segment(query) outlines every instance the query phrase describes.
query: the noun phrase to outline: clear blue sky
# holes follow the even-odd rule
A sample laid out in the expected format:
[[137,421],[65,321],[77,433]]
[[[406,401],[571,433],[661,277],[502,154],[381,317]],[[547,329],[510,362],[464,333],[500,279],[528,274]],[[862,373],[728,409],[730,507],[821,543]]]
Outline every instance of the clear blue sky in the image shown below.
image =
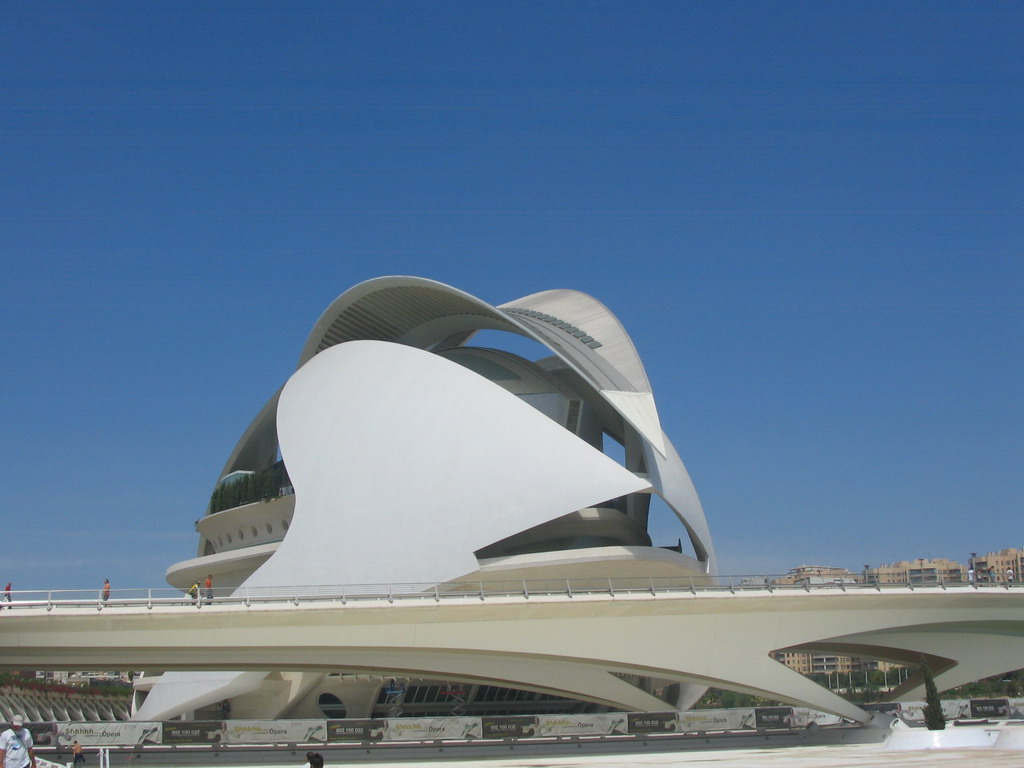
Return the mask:
[[255,412],[292,371],[307,332],[329,301],[352,284],[381,274],[413,274],[441,280],[495,303],[553,287],[579,288],[606,303],[629,329],[646,364],[667,430],[687,464],[704,504],[726,573],[778,571],[808,562],[851,566],[1024,545],[1024,151],[1024,5],[1019,3],[477,2],[175,2],[158,3],[4,3],[0,8],[0,255],[2,262],[0,413],[6,539],[0,577],[22,587],[162,586],[166,565],[196,555],[194,527],[227,454]]

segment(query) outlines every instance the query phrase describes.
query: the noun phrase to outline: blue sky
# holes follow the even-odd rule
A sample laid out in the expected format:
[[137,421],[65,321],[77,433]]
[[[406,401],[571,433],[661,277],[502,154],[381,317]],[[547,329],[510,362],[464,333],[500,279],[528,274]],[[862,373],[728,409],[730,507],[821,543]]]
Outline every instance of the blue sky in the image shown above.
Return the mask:
[[444,281],[494,303],[557,286],[583,290],[610,306],[633,336],[653,383],[665,427],[686,462],[703,501],[726,573],[781,571],[808,562],[852,566],[1024,545],[1024,312],[1024,152],[1024,6],[1018,3],[477,2],[355,3],[6,3],[0,9],[0,252],[3,268],[0,460],[7,474],[2,504],[9,531],[0,576],[20,587],[162,586],[166,565],[195,555],[194,527],[227,454],[255,412],[291,372],[309,328],[332,299],[352,284],[382,274],[413,274]]

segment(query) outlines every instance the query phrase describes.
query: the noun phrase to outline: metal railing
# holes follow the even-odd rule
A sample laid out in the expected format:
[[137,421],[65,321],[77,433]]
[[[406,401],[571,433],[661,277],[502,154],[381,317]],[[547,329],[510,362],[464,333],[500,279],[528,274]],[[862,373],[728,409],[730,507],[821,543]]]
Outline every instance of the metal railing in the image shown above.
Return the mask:
[[519,598],[524,599],[635,596],[639,595],[662,596],[733,594],[850,592],[855,593],[926,589],[984,592],[1021,589],[1024,585],[1012,582],[982,583],[951,582],[929,583],[886,583],[856,581],[780,583],[774,575],[753,576],[682,577],[633,577],[470,581],[464,582],[340,585],[315,585],[264,587],[214,588],[208,592],[204,587],[195,597],[174,588],[128,588],[105,590],[13,590],[0,596],[0,619],[6,610],[69,607],[90,607],[100,610],[117,607],[191,606],[199,609],[211,605],[261,605],[291,603],[368,603],[389,604],[427,601],[437,603],[457,599]]

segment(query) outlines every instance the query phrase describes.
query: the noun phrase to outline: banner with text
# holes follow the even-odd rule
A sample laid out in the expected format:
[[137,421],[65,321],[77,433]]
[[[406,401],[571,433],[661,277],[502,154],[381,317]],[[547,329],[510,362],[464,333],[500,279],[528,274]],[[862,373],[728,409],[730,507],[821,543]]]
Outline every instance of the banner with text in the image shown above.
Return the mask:
[[1011,709],[1009,700],[1005,698],[999,699],[971,699],[969,705],[970,718],[982,718],[1005,719],[1011,717]]
[[158,722],[68,722],[55,724],[57,744],[63,746],[69,745],[76,740],[84,746],[123,746],[140,745],[146,743],[161,743],[162,735],[162,724]]
[[224,742],[232,744],[295,743],[320,742],[326,741],[327,727],[325,720],[237,720],[224,722]]
[[[970,700],[943,700],[941,706],[943,715],[948,721],[963,717],[970,717]],[[900,710],[899,714],[902,719],[913,722],[924,722],[924,710],[926,705],[926,701],[905,701],[900,703]]]
[[473,739],[481,737],[481,722],[479,718],[471,717],[440,717],[436,718],[404,718],[387,720],[385,735],[386,740],[403,741],[407,740],[418,741],[445,739]]
[[537,736],[563,736],[628,734],[626,713],[609,713],[593,715],[537,715]]
[[220,743],[224,741],[224,723],[220,721],[164,721],[162,725],[162,744],[209,744]]
[[52,721],[30,721],[24,725],[32,735],[35,746],[48,746],[56,744],[56,723]]
[[629,713],[627,717],[627,726],[629,734],[662,733],[676,733],[680,731],[679,713],[675,711],[667,712]]
[[795,727],[796,719],[793,707],[758,707],[754,709],[755,716],[755,720],[754,724],[756,728],[779,729],[790,729]]
[[799,728],[804,728],[812,724],[819,726],[828,726],[839,725],[845,721],[841,716],[830,713],[825,713],[802,707],[794,707],[794,727]]
[[537,718],[533,716],[505,716],[501,717],[481,717],[482,738],[488,739],[503,738],[527,738],[537,735]]
[[705,731],[737,730],[754,728],[755,717],[753,708],[743,709],[723,709],[691,710],[679,713],[679,717],[681,730],[686,732]]
[[387,721],[383,719],[348,719],[346,720],[327,720],[327,740],[331,742],[372,742],[384,740],[387,729]]
[[899,702],[877,702],[875,703],[869,703],[857,704],[866,711],[873,712],[895,714],[899,712]]

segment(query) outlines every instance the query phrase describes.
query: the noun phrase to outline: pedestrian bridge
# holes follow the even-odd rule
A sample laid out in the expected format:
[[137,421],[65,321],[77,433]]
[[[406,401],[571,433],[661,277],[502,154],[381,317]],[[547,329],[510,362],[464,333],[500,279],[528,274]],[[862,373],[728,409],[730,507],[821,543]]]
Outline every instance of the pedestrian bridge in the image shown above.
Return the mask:
[[[275,670],[363,672],[490,682],[590,700],[633,711],[665,710],[666,703],[628,680],[651,677],[719,687],[777,699],[866,722],[869,714],[771,658],[771,651],[792,650],[870,657],[910,665],[926,660],[941,690],[1018,668],[1024,655],[1024,587],[1014,584],[781,586],[722,578],[715,583],[651,579],[588,579],[566,581],[461,583],[263,588],[193,599],[171,590],[114,590],[106,600],[100,591],[17,591],[0,615],[0,669],[89,669],[263,671]],[[921,681],[912,678],[890,694],[892,699],[921,697]]]

